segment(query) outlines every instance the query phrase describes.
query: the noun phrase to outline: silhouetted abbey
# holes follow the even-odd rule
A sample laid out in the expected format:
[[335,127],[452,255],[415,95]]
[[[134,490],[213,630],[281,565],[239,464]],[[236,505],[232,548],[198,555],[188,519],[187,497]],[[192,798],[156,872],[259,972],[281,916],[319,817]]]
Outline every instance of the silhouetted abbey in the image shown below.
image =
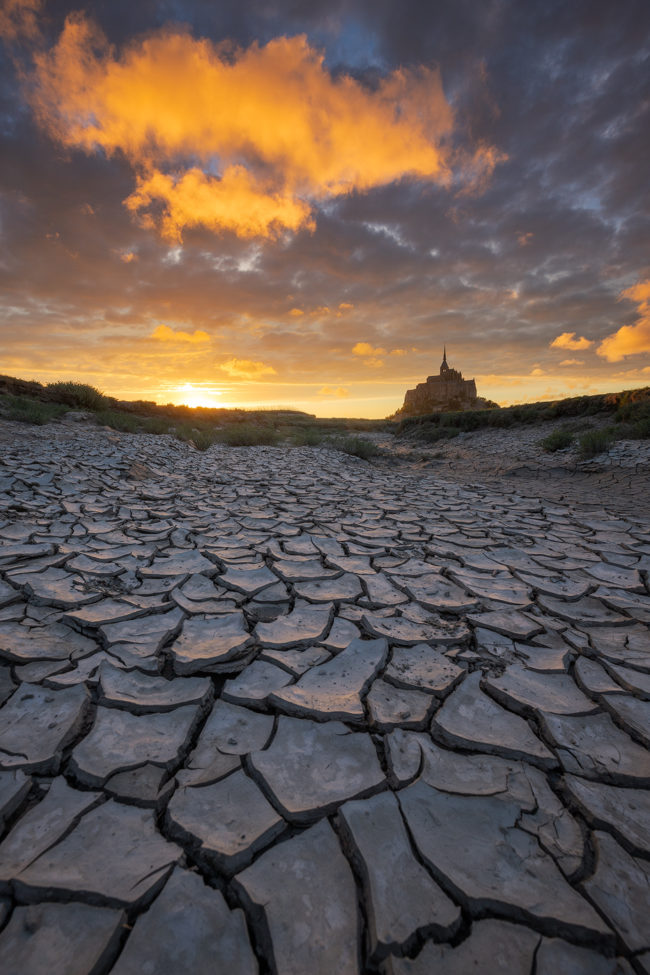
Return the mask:
[[404,403],[398,414],[405,415],[413,415],[447,411],[464,410],[480,408],[481,404],[478,400],[475,379],[466,380],[458,370],[452,369],[447,364],[445,347],[439,375],[428,377],[425,382],[406,392]]

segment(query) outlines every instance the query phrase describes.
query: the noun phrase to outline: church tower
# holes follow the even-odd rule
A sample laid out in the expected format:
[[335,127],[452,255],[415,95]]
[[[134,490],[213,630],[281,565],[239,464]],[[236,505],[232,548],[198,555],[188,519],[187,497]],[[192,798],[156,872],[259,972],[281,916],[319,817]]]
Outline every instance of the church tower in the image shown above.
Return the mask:
[[443,348],[443,359],[440,368],[440,374],[441,376],[448,372],[449,369],[446,358],[446,344]]

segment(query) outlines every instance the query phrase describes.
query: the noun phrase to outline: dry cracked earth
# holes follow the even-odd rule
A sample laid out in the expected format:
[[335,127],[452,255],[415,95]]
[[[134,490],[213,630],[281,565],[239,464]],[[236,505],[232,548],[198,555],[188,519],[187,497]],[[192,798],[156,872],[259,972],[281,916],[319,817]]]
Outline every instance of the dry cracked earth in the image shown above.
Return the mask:
[[328,449],[212,448],[204,454],[166,437],[120,435],[69,423],[34,429],[4,423],[0,429],[0,953],[3,975],[152,975],[227,971],[229,975],[329,973],[563,975],[650,972],[650,525],[643,516],[440,480],[435,471],[375,466]]

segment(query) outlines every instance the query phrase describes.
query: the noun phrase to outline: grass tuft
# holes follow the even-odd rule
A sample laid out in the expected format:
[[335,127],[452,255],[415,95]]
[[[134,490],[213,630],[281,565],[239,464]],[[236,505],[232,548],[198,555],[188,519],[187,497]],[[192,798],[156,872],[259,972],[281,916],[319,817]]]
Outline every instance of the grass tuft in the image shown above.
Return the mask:
[[193,444],[197,450],[204,451],[217,442],[215,431],[207,430],[194,430],[189,440]]
[[367,460],[381,453],[380,449],[372,442],[358,436],[350,436],[345,438],[332,440],[331,444],[333,448],[354,456]]
[[553,452],[565,449],[571,446],[574,440],[574,434],[569,430],[561,428],[554,431],[541,441],[540,444],[545,452]]
[[609,427],[598,430],[593,430],[581,436],[579,442],[579,457],[582,459],[590,459],[606,451],[609,447],[615,438],[615,431]]

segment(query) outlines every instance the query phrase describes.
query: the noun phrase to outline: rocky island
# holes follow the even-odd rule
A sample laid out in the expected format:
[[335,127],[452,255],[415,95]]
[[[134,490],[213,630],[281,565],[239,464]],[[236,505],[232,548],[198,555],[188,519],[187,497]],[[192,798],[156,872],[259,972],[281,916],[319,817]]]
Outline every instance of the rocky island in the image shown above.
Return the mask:
[[477,396],[475,379],[465,379],[459,371],[448,366],[445,347],[438,375],[429,376],[427,380],[406,392],[403,407],[395,414],[395,418],[439,412],[473,410],[494,407],[497,405]]

